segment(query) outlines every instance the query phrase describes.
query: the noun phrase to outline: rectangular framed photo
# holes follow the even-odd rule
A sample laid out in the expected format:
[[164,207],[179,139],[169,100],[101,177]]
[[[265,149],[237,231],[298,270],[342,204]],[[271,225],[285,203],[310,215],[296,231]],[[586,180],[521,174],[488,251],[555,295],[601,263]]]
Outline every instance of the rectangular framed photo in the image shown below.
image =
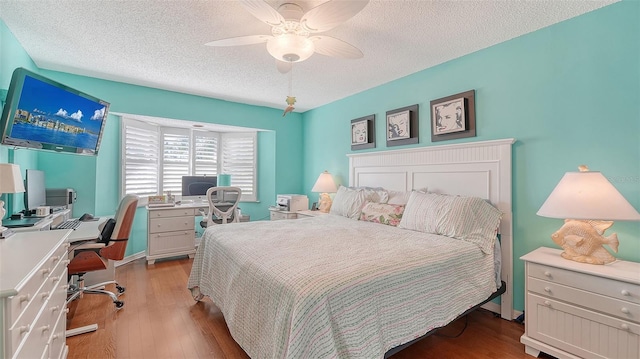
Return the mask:
[[418,136],[419,132],[418,127],[418,105],[413,105],[386,112],[386,139],[387,147],[394,146],[418,143]]
[[476,136],[475,109],[475,90],[472,90],[430,101],[431,109],[431,142]]
[[358,150],[371,148],[375,148],[375,115],[371,115],[356,119],[351,120],[351,150]]

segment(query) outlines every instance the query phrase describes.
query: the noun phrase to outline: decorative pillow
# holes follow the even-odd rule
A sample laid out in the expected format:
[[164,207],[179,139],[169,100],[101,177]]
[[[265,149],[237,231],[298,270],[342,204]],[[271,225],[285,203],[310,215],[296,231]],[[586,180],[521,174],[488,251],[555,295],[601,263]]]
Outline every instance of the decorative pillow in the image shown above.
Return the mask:
[[364,190],[366,200],[371,202],[380,203],[387,203],[389,198],[389,194],[387,190],[381,187],[349,187],[349,189],[358,190]]
[[418,231],[437,234],[464,240],[477,244],[484,253],[492,253],[497,229],[502,216],[501,212],[483,199],[476,197],[470,197],[443,195],[432,193],[424,193],[413,191],[407,204],[401,222],[397,227]]
[[344,186],[340,186],[334,198],[329,213],[342,216],[353,219],[359,219],[362,207],[366,201],[365,193],[363,189],[352,189]]
[[387,204],[370,202],[366,202],[362,209],[360,220],[384,224],[393,226],[397,226],[399,224],[403,214],[405,206],[401,205]]

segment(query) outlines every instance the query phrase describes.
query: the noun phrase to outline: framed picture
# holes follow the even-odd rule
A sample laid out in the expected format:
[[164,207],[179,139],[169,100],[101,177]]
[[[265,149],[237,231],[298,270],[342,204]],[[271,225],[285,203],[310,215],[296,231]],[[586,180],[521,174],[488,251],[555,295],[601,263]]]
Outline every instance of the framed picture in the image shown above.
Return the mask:
[[418,143],[418,105],[414,105],[386,112],[386,139],[387,147],[400,145],[404,145]]
[[431,109],[431,142],[476,136],[475,111],[475,89],[465,92],[430,101]]
[[351,150],[357,150],[366,149],[375,147],[375,115],[370,115],[357,119],[351,120]]

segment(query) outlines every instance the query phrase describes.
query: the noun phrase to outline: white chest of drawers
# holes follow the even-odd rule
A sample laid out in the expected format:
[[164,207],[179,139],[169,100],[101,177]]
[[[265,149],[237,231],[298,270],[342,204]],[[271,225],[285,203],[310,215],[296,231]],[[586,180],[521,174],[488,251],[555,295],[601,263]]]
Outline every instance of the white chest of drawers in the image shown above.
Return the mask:
[[2,327],[2,336],[0,340],[0,358],[51,358],[55,359],[66,358],[68,350],[65,339],[66,321],[67,260],[68,237],[72,230],[29,232],[17,233],[6,239],[0,240],[0,320]]
[[608,265],[594,265],[576,262],[564,259],[560,256],[561,250],[548,248],[540,248],[520,258],[525,261],[526,292],[525,299],[525,333],[521,338],[528,354],[537,357],[540,351],[560,358],[604,358],[635,359],[640,358],[640,263],[617,261]]

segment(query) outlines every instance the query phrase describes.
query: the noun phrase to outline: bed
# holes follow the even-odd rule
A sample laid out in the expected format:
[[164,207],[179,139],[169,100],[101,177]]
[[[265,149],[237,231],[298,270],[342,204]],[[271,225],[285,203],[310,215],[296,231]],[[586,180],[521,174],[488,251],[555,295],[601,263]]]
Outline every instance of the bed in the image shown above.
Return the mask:
[[[405,210],[413,209],[397,227],[348,217],[347,212],[337,210],[333,214],[291,221],[253,222],[208,228],[197,251],[188,284],[195,299],[210,298],[222,312],[234,339],[253,358],[380,358],[448,323],[507,287],[499,305],[491,302],[488,309],[501,312],[502,316],[511,319],[510,289],[511,267],[511,146],[513,139],[350,155],[350,186],[357,188],[383,187],[388,192],[407,192],[409,197]],[[488,216],[495,228],[483,230],[482,240],[454,238],[418,230],[416,203],[431,196],[453,201],[461,197],[444,194],[460,195],[485,213],[494,210],[501,214]],[[494,240],[496,228],[500,232],[500,245]],[[426,188],[429,194],[411,190]],[[501,271],[496,272],[496,263],[500,263]]]

